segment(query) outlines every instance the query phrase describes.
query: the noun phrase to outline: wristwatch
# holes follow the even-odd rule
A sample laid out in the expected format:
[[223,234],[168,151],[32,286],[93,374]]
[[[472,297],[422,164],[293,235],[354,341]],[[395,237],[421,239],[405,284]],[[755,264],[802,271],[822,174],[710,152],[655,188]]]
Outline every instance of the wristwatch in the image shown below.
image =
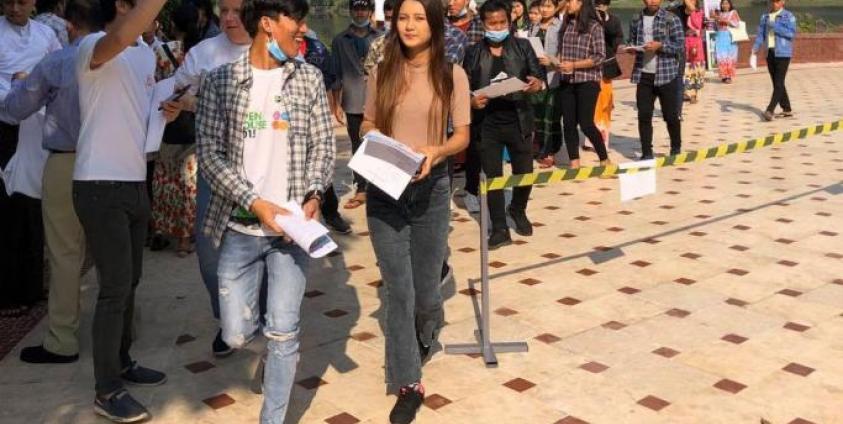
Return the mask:
[[318,190],[311,190],[305,194],[303,203],[305,203],[311,200],[312,199],[316,199],[320,205],[321,205],[323,201],[323,197],[322,193]]

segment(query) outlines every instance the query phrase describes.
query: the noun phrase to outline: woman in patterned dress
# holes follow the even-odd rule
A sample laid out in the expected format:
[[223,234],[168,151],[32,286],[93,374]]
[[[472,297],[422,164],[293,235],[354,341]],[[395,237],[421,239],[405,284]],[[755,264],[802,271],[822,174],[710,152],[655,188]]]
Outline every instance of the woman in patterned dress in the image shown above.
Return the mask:
[[739,27],[741,20],[737,11],[733,9],[732,0],[722,0],[720,12],[715,15],[718,31],[716,37],[715,54],[720,78],[725,83],[730,84],[735,76],[735,72],[738,55],[738,49],[737,44],[733,41],[731,32],[728,29]]
[[[192,239],[196,213],[196,191],[197,165],[194,142],[186,139],[183,144],[172,144],[162,143],[156,163],[152,179],[152,222],[156,233],[174,238],[178,241],[176,252],[179,257],[184,257],[192,252]],[[185,2],[174,11],[172,17],[172,33],[174,41],[164,43],[156,49],[156,81],[171,77],[182,63],[187,50],[199,41],[199,31],[197,27],[198,11],[191,3]]]

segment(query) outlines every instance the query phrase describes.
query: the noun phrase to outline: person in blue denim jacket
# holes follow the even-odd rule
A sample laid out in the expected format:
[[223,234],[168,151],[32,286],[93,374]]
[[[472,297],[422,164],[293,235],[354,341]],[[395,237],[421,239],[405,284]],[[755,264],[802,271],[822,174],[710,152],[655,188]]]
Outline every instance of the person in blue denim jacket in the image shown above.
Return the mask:
[[785,84],[786,75],[793,53],[793,42],[797,32],[796,16],[784,8],[785,0],[770,0],[770,12],[762,16],[753,48],[753,54],[757,54],[763,45],[767,45],[767,66],[773,85],[773,92],[770,102],[763,115],[765,121],[773,121],[775,108],[780,105],[783,110],[782,116],[787,117],[792,116],[792,110]]

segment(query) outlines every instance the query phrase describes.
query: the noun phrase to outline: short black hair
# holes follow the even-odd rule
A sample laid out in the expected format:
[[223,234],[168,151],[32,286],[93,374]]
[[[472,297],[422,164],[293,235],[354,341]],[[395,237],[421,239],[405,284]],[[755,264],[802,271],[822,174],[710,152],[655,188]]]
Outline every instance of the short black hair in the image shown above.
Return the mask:
[[479,11],[479,15],[483,21],[485,20],[489,14],[500,11],[504,11],[507,19],[507,22],[511,22],[511,6],[510,2],[506,2],[502,0],[488,0],[482,4]]
[[309,11],[309,6],[306,0],[245,0],[243,3],[240,16],[245,28],[251,37],[254,39],[258,31],[258,25],[261,18],[265,16],[273,18],[283,15],[296,20],[300,20],[304,18]]
[[65,7],[65,19],[70,22],[73,26],[86,29],[91,32],[100,30],[103,24],[100,15],[100,8],[97,0],[68,0]]
[[396,0],[385,0],[384,4],[383,5],[383,10],[386,11],[393,11],[395,6]]
[[62,0],[36,0],[36,10],[38,14],[45,13],[51,13],[56,11],[58,6],[62,3]]
[[100,0],[100,16],[104,24],[111,22],[116,18],[116,5],[117,1],[123,1],[134,7],[136,3],[135,0]]
[[595,5],[603,5],[610,6],[611,4],[611,0],[596,0],[594,1]]
[[532,0],[529,5],[528,10],[535,8],[540,8],[542,3],[542,0]]

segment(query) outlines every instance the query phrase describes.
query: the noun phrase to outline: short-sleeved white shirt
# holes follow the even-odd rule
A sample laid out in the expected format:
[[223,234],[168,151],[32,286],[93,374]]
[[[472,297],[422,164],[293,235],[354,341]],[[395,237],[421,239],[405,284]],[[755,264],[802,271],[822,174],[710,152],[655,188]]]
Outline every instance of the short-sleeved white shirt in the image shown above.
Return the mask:
[[202,77],[208,72],[218,67],[236,60],[250,48],[250,44],[241,45],[232,43],[224,32],[205,40],[190,49],[186,55],[183,65],[178,69],[175,75],[177,87],[184,87],[190,85],[189,92],[194,95],[198,92]]
[[154,84],[155,57],[151,48],[139,39],[135,46],[130,46],[111,60],[95,69],[89,68],[96,42],[104,36],[106,32],[99,32],[85,37],[80,44],[77,60],[77,77],[79,89],[81,124],[73,179],[77,181],[103,180],[110,181],[144,181],[146,174],[146,157],[144,150],[151,100]]

